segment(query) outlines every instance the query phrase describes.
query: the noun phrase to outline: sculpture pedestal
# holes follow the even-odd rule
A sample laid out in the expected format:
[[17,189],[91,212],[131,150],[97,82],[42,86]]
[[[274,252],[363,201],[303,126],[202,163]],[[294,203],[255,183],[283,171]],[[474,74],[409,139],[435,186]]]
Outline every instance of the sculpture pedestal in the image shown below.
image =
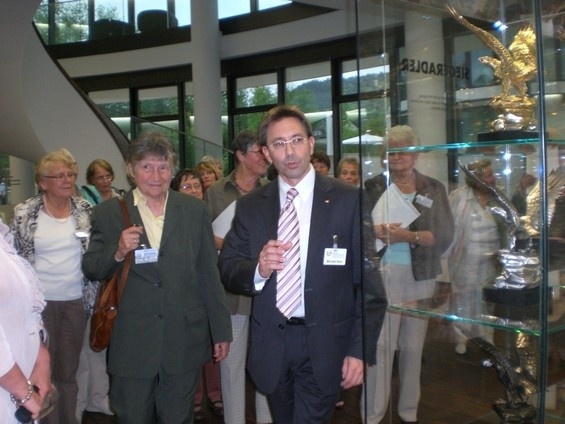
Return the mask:
[[501,131],[496,131],[481,133],[477,134],[477,140],[480,142],[484,142],[501,141],[508,140],[531,139],[536,139],[539,137],[539,133],[535,131],[515,130],[503,130]]
[[526,424],[535,423],[536,411],[532,405],[525,403],[510,407],[506,402],[499,400],[493,406],[493,408],[501,419],[501,424],[511,423]]
[[[488,287],[483,287],[483,301],[494,304],[493,314],[498,317],[501,318],[524,322],[530,320],[534,320],[539,319],[540,285],[532,288],[518,289],[504,289]],[[551,288],[547,289],[549,315],[552,313]]]
[[540,287],[536,286],[531,288],[515,289],[484,287],[483,290],[483,300],[487,302],[498,304],[502,304],[517,307],[527,307],[535,304],[539,304],[540,296],[539,297]]

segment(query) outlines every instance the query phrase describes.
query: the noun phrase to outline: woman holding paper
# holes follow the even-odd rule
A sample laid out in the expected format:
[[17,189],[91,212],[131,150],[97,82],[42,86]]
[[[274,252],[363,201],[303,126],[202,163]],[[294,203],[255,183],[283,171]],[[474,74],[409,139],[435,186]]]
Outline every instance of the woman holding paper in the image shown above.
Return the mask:
[[[269,182],[263,178],[267,171],[267,162],[262,152],[256,132],[249,130],[242,130],[236,134],[231,144],[231,149],[234,153],[236,164],[235,168],[232,172],[210,188],[205,195],[205,199],[211,214],[216,241],[216,247],[220,250],[223,245],[223,240],[230,227],[235,211],[235,203],[237,199]],[[249,323],[252,301],[251,297],[226,292],[226,300],[231,313],[231,317],[233,337],[232,349],[227,361],[220,363],[221,372],[222,395],[224,411],[224,423],[229,424],[237,424],[246,422],[245,399],[246,394],[245,385],[246,376],[245,371],[245,363],[247,356],[249,329]],[[255,392],[255,402],[256,422],[271,423],[272,419],[265,395]]]
[[[366,193],[369,199],[377,245],[381,258],[381,270],[387,293],[389,304],[399,304],[431,297],[437,276],[441,271],[440,257],[450,244],[453,236],[453,221],[445,187],[439,181],[421,174],[415,168],[419,153],[394,150],[419,144],[418,137],[410,127],[401,125],[390,128],[387,134],[386,143],[389,175],[382,174],[365,181]],[[389,401],[394,353],[398,350],[400,385],[398,413],[403,423],[417,422],[417,411],[420,395],[421,356],[426,334],[427,320],[423,318],[387,312],[377,345],[377,365],[368,368],[365,389],[367,393],[367,423],[379,423],[386,413]]]

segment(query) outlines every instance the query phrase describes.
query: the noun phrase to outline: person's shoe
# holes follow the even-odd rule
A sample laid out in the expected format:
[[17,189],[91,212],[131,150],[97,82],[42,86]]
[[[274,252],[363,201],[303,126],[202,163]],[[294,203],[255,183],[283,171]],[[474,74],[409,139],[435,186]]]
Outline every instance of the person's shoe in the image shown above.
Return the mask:
[[207,418],[206,417],[201,406],[202,405],[196,405],[194,409],[194,420],[197,421],[203,421]]
[[456,353],[461,355],[466,354],[467,350],[466,343],[464,342],[459,342],[456,344],[455,351]]
[[217,416],[223,416],[223,412],[224,412],[223,408],[223,404],[221,400],[217,400],[209,403],[209,409]]
[[418,424],[418,421],[407,421],[401,420],[401,424]]

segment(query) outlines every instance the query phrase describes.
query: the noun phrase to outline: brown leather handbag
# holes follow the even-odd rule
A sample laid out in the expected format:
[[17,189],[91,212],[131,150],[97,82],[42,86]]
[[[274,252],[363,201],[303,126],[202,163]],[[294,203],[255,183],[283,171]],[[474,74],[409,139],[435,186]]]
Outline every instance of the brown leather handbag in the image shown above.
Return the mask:
[[[114,322],[118,314],[118,308],[121,297],[123,293],[132,258],[132,252],[129,252],[124,260],[123,266],[119,267],[110,278],[101,281],[95,302],[91,319],[90,338],[90,346],[92,350],[98,352],[108,347],[110,340]],[[122,197],[119,200],[126,227],[132,226],[125,202]]]

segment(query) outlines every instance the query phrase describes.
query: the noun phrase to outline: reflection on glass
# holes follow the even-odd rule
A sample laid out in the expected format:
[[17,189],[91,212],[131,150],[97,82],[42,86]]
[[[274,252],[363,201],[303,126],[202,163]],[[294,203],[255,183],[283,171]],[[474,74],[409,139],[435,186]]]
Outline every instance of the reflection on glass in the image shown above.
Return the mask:
[[381,160],[383,135],[385,135],[385,125],[388,108],[388,102],[387,98],[376,98],[371,100],[357,101],[344,103],[340,104],[341,128],[340,142],[343,155],[358,155],[360,152],[363,158],[362,169],[362,181],[373,176],[377,175],[383,171]]
[[359,61],[359,73],[358,70],[358,64],[356,60],[344,61],[342,65],[342,94],[355,94],[358,92],[357,79],[358,73],[360,78],[359,85],[359,89],[361,93],[387,90],[389,87],[389,74],[390,70],[387,61],[386,55],[381,55],[369,58],[361,58]]

